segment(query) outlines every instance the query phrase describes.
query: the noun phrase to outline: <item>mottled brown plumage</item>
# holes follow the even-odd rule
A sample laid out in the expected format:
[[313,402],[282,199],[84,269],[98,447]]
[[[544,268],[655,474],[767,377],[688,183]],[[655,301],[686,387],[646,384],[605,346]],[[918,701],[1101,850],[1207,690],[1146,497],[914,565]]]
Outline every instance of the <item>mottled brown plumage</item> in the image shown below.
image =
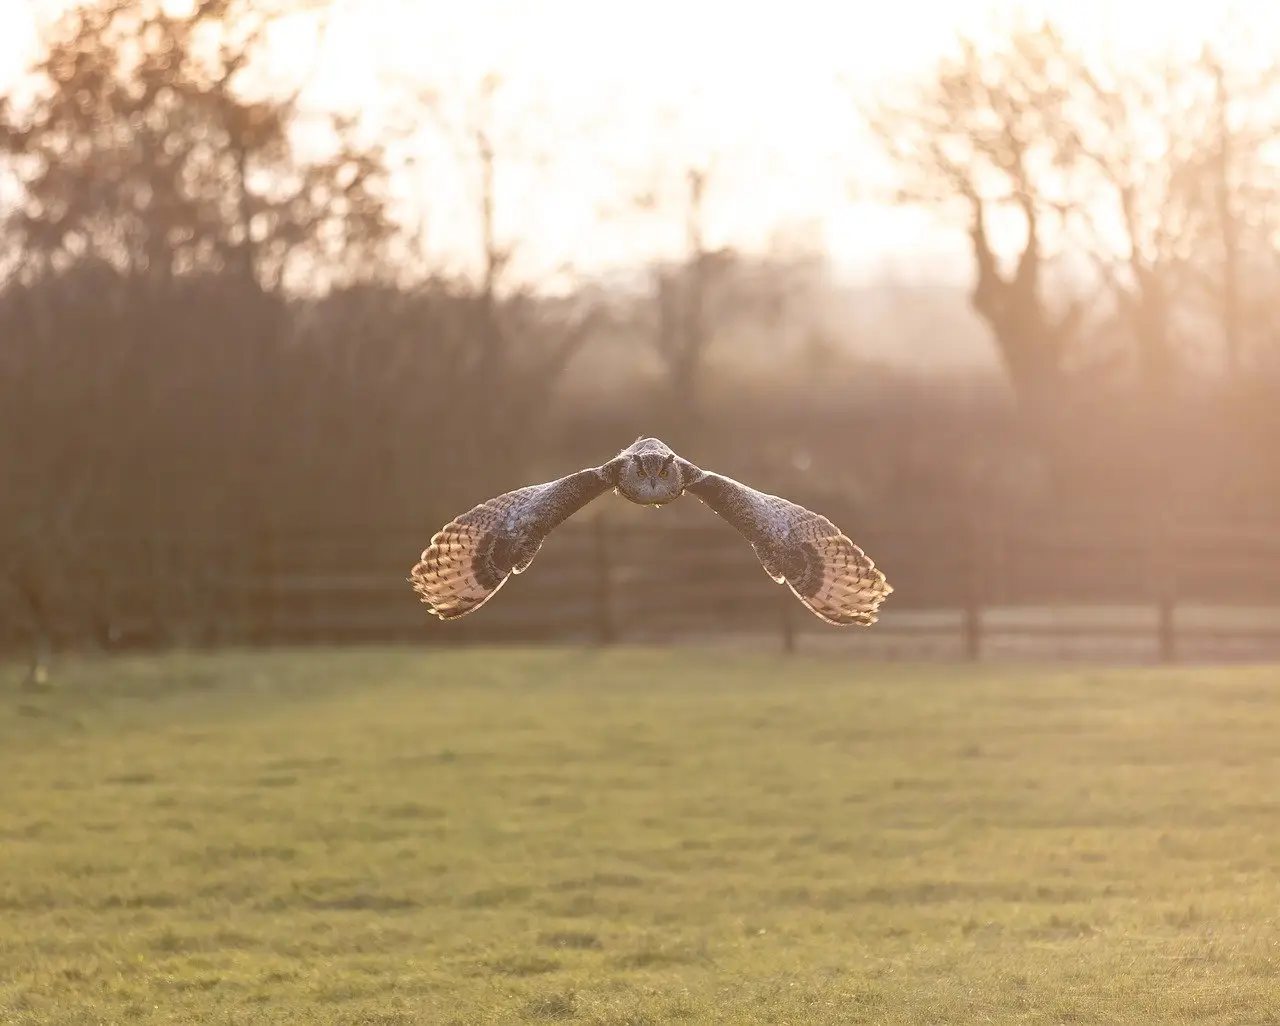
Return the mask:
[[548,483],[521,488],[485,501],[448,523],[434,536],[411,573],[410,581],[424,603],[441,619],[454,619],[479,608],[503,586],[512,574],[520,574],[531,564],[548,532],[612,486],[598,467],[581,471]]
[[705,471],[678,456],[658,439],[641,438],[601,467],[586,469],[551,482],[518,489],[488,500],[450,522],[436,534],[409,576],[415,590],[437,618],[454,619],[482,607],[512,576],[528,568],[550,531],[608,489],[637,504],[661,506],[689,491],[731,525],[751,544],[764,569],[777,583],[784,583],[809,610],[829,624],[868,626],[876,622],[879,606],[893,589],[869,557],[826,518],[786,499],[759,491],[730,478]]
[[875,624],[880,604],[893,590],[874,562],[827,518],[780,497],[757,490],[728,477],[699,470],[691,465],[685,472],[692,478],[686,489],[734,527],[750,543],[766,572],[778,583],[784,583],[809,610],[827,622],[842,626]]

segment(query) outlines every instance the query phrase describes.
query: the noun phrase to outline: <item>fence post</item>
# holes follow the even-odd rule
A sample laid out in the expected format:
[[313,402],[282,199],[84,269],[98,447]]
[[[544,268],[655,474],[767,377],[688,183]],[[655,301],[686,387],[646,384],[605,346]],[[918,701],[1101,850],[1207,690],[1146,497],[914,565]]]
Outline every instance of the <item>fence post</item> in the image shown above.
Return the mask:
[[964,655],[967,660],[976,662],[981,660],[983,626],[982,605],[984,590],[983,584],[985,572],[982,521],[976,510],[971,508],[967,512],[963,534],[965,549],[963,560],[965,572],[965,590],[962,629],[963,635]]
[[1177,662],[1177,638],[1176,623],[1177,587],[1175,573],[1176,562],[1172,557],[1172,532],[1168,517],[1162,514],[1157,516],[1153,529],[1149,532],[1150,542],[1148,557],[1152,583],[1152,591],[1157,613],[1157,640],[1159,662],[1169,664]]
[[147,610],[152,643],[163,645],[172,643],[173,638],[172,619],[176,614],[175,603],[176,596],[172,577],[168,571],[164,540],[154,537],[149,539],[146,550]]
[[597,514],[593,519],[594,562],[596,591],[596,627],[598,642],[603,645],[614,644],[616,637],[612,606],[612,567],[611,554],[609,550],[610,540],[606,519],[603,514]]
[[275,591],[275,578],[276,572],[273,534],[269,527],[263,526],[256,532],[253,568],[256,579],[250,582],[252,628],[254,639],[260,644],[268,644],[275,640],[276,628]]

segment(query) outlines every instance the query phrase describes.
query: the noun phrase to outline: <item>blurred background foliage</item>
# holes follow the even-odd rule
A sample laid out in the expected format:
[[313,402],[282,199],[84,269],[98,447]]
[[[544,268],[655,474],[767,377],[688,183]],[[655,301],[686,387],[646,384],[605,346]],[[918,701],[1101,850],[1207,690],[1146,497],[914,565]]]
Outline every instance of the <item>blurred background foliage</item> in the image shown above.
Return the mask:
[[[93,0],[46,22],[30,73],[0,101],[0,579],[9,616],[35,616],[92,561],[99,575],[130,572],[138,539],[162,539],[179,567],[184,553],[235,552],[261,531],[421,529],[423,545],[447,517],[494,493],[600,462],[640,434],[659,434],[696,460],[765,488],[947,533],[976,510],[1021,520],[1070,511],[1105,526],[1159,513],[1213,519],[1276,514],[1280,499],[1279,175],[1276,162],[1280,74],[1207,43],[1195,54],[1111,62],[1078,46],[1053,24],[1012,19],[996,34],[958,42],[928,73],[870,94],[851,88],[843,133],[871,140],[895,176],[863,182],[850,161],[850,189],[877,203],[915,206],[968,234],[968,283],[893,269],[850,283],[804,226],[778,225],[769,245],[735,245],[708,231],[708,208],[735,158],[689,159],[655,186],[611,167],[618,208],[590,216],[663,219],[681,242],[616,274],[518,274],[510,167],[559,159],[531,114],[523,139],[495,115],[516,89],[495,73],[462,97],[420,83],[394,87],[402,119],[379,125],[303,101],[309,68],[282,83],[269,58],[273,29],[303,13],[324,33],[324,4]],[[404,203],[407,139],[428,134],[467,187],[476,258],[465,270],[434,251]],[[970,361],[898,358],[920,340],[978,354]]]

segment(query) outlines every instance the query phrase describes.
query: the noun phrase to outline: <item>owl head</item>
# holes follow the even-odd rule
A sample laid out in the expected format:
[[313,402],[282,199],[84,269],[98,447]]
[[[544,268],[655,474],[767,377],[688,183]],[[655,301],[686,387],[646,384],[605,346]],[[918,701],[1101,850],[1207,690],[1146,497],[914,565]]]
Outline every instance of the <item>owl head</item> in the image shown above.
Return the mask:
[[640,438],[616,457],[609,465],[617,493],[630,501],[644,505],[660,506],[679,497],[687,484],[682,467],[683,462],[666,444],[655,438]]

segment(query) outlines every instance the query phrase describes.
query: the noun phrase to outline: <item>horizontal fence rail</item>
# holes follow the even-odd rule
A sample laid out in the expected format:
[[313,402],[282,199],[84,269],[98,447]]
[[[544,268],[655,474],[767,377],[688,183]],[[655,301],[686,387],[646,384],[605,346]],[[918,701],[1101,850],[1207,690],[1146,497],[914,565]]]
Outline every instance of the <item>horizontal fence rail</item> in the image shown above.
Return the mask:
[[936,650],[976,659],[1003,648],[1066,654],[1080,639],[1113,639],[1119,652],[1168,661],[1205,649],[1248,657],[1280,653],[1280,524],[1134,524],[960,519],[950,530],[867,523],[854,536],[886,572],[895,589],[873,631],[840,630],[822,623],[765,574],[750,547],[728,526],[714,519],[662,515],[629,519],[578,516],[551,534],[527,573],[514,577],[481,612],[443,625],[429,617],[406,581],[430,529],[262,530],[238,545],[204,546],[186,539],[102,540],[81,550],[74,567],[45,559],[49,569],[21,586],[0,586],[0,641],[13,648],[38,633],[65,645],[93,641],[108,647],[190,644],[417,641],[436,644],[494,641],[616,642],[771,637],[788,650],[848,643],[886,655]]

